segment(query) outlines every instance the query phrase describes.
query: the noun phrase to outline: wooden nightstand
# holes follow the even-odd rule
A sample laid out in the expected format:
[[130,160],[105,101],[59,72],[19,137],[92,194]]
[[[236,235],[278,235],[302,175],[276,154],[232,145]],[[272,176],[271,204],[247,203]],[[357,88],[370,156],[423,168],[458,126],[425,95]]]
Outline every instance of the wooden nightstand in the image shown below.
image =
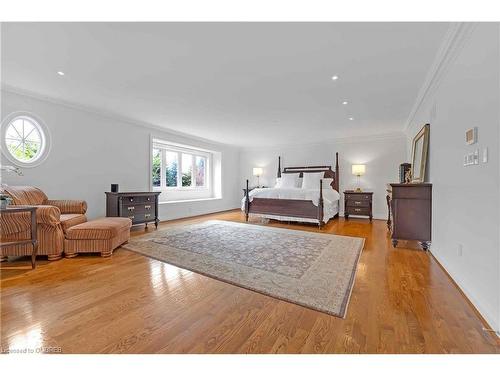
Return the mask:
[[369,216],[370,222],[372,219],[372,202],[373,192],[368,192],[344,191],[344,215],[345,219],[348,219],[349,215],[356,215]]

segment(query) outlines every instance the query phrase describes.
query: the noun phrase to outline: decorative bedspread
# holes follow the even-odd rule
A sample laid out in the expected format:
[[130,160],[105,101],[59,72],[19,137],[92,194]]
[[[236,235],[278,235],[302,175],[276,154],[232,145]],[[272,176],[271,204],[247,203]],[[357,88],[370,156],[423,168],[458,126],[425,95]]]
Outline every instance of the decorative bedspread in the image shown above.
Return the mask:
[[[319,189],[286,188],[257,188],[249,192],[249,198],[251,202],[255,198],[289,199],[306,200],[310,200],[317,207],[319,200]],[[323,189],[324,222],[328,222],[329,219],[333,217],[338,213],[339,207],[338,203],[340,199],[339,193],[333,189],[329,188],[327,189]],[[259,216],[278,220],[293,221],[297,221],[318,222],[314,219],[305,219],[272,215],[263,215],[259,214]],[[242,198],[241,204],[241,208],[244,212],[245,206],[245,197]]]

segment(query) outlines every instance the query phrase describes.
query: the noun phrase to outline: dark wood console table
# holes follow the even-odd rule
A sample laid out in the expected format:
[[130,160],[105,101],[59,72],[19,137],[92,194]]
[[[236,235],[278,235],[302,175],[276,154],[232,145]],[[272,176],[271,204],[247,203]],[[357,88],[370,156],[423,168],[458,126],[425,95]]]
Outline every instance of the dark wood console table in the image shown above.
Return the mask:
[[159,220],[158,197],[161,192],[106,192],[106,217],[126,217],[131,219],[133,225],[142,224],[146,224],[146,228],[149,222],[154,222],[156,229],[158,226]]
[[37,207],[35,206],[18,206],[14,205],[12,206],[8,206],[4,209],[0,209],[0,215],[15,213],[29,212],[31,215],[31,235],[30,239],[24,240],[15,240],[13,241],[0,243],[0,248],[11,246],[28,244],[31,243],[32,245],[32,252],[31,259],[32,269],[36,269],[36,258],[38,250],[37,229],[36,213]]

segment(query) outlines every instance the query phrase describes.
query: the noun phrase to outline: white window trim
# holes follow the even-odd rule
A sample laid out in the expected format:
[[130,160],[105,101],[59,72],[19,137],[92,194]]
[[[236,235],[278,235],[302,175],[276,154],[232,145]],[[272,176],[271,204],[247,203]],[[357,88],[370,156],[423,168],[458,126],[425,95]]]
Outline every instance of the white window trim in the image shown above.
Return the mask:
[[[18,111],[10,114],[3,119],[1,123],[1,130],[0,134],[1,140],[1,150],[4,156],[13,164],[23,168],[30,168],[38,166],[46,160],[51,148],[51,136],[48,128],[40,118],[32,113],[23,111]],[[30,162],[24,162],[17,159],[9,152],[6,141],[6,132],[11,122],[17,118],[23,118],[23,117],[37,124],[41,130],[42,144],[42,149],[39,156],[34,160]]]
[[[151,191],[160,191],[169,192],[176,191],[180,192],[199,191],[213,191],[212,180],[212,174],[213,156],[212,151],[157,139],[151,136],[150,145],[150,164],[149,173],[150,187]],[[177,186],[165,186],[166,176],[166,171],[164,166],[166,165],[166,152],[162,152],[162,162],[160,170],[160,187],[153,186],[152,172],[153,160],[152,150],[156,148],[176,152],[178,153],[178,163]],[[201,156],[206,158],[205,173],[205,182],[204,186],[196,186],[182,187],[182,153],[192,155],[192,166],[191,170],[193,183],[195,183],[195,164],[196,156]]]

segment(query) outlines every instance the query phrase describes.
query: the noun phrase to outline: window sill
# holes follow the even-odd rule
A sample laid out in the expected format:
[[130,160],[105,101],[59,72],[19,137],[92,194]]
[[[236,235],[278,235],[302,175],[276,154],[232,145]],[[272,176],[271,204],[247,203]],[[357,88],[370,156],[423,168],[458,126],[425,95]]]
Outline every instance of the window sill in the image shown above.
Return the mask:
[[206,201],[219,200],[223,198],[220,198],[211,197],[209,198],[204,198],[188,199],[178,200],[166,201],[162,201],[158,203],[159,205],[175,203],[187,203],[191,202]]

